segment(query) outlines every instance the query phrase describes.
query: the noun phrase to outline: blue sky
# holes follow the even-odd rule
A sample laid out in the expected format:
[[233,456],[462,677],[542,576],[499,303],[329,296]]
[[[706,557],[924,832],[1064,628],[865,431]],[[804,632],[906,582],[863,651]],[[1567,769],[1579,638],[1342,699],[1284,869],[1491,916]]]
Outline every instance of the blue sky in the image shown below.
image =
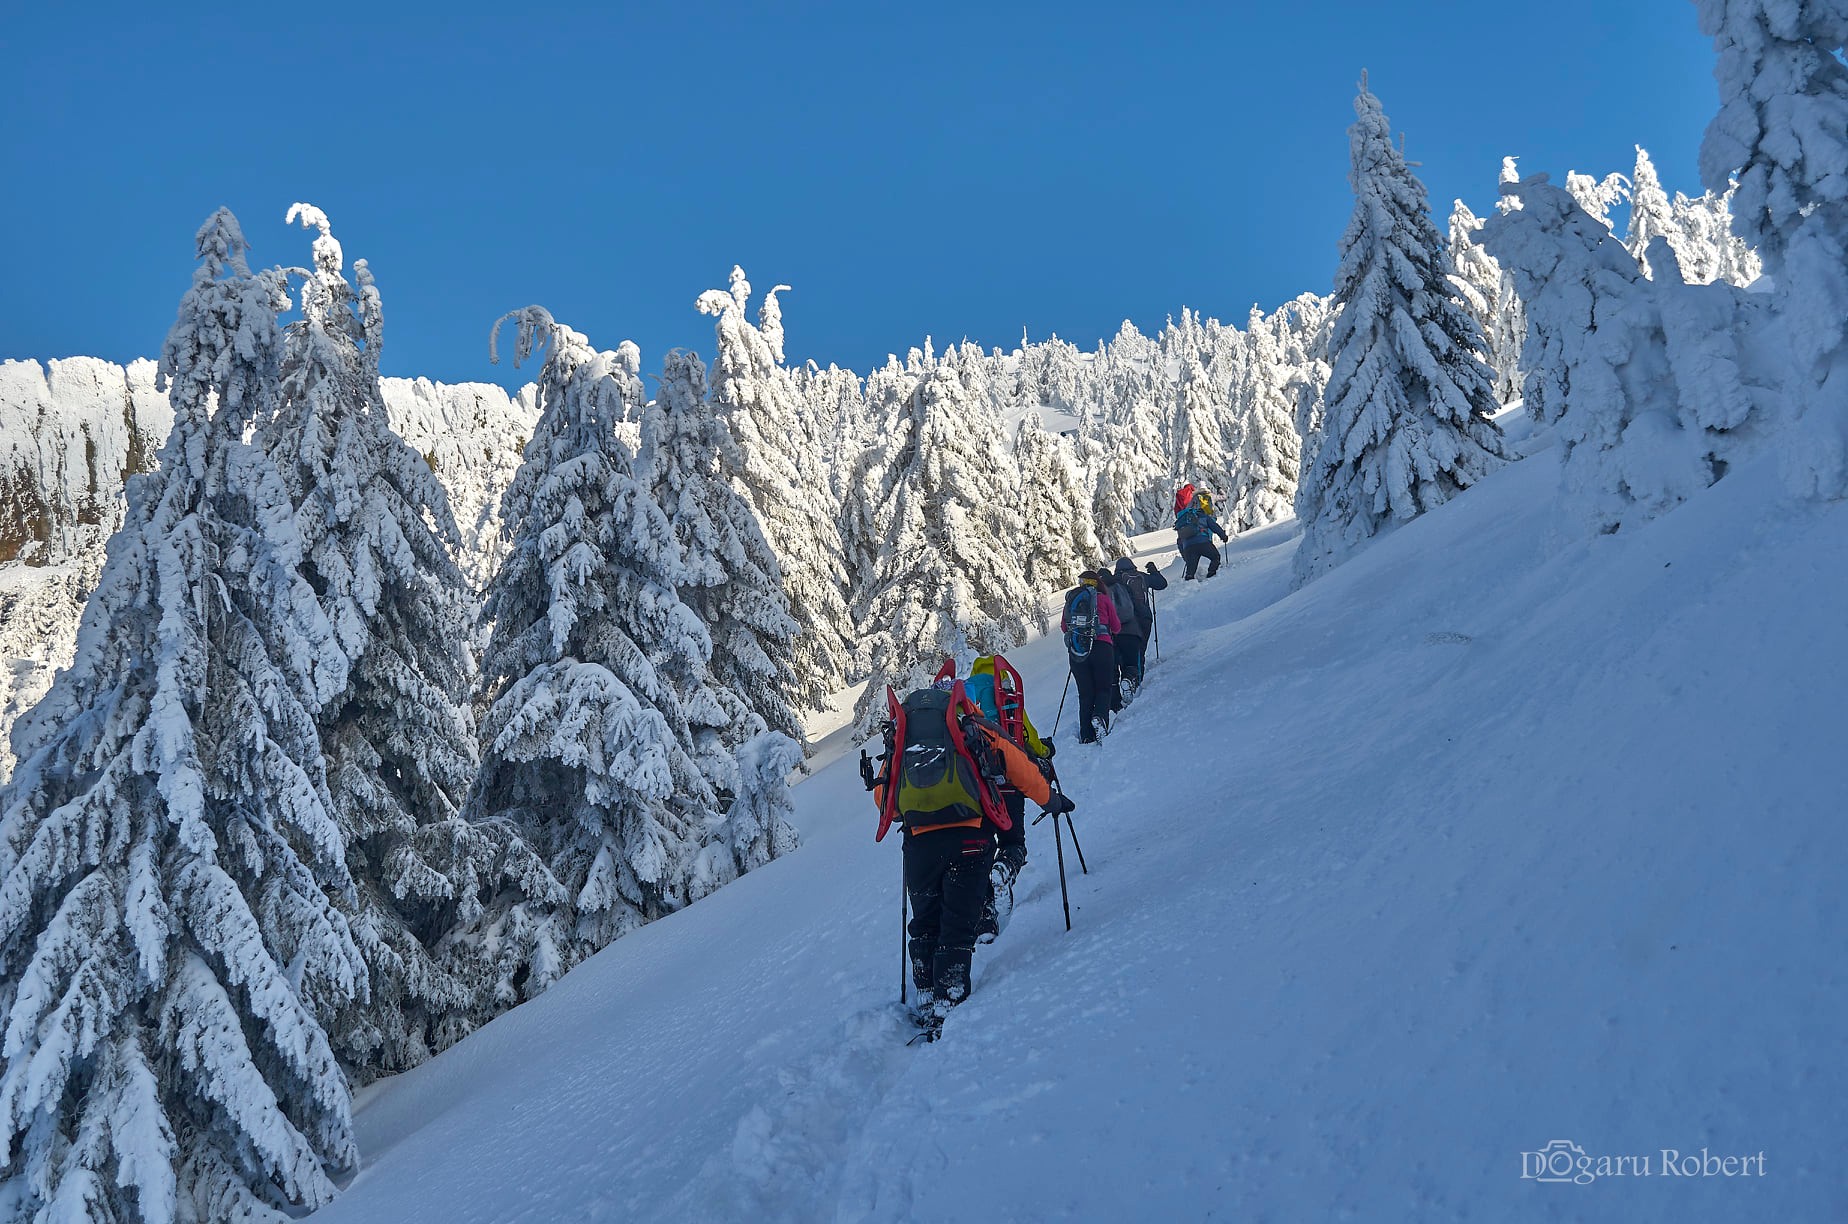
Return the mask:
[[1228,320],[1329,284],[1348,210],[1346,126],[1363,66],[1443,214],[1455,195],[1488,209],[1502,155],[1519,154],[1524,172],[1629,170],[1634,142],[1649,147],[1669,189],[1696,192],[1698,139],[1717,105],[1711,51],[1686,0],[1556,0],[1494,4],[1367,0],[1129,5],[1092,2],[904,5],[788,3],[403,4],[14,6],[0,32],[0,230],[12,239],[0,288],[0,357],[154,356],[192,271],[191,234],[218,204],[237,211],[260,263],[306,264],[309,236],[282,223],[298,198],[326,209],[349,256],[370,260],[387,307],[386,373],[519,384],[529,375],[487,364],[486,333],[497,314],[536,301],[604,347],[633,338],[654,370],[669,346],[711,349],[711,323],[692,304],[740,262],[760,289],[782,281],[790,358],[866,368],[931,336],[1006,346],[1055,332],[1088,348],[1127,318],[1150,331],[1184,304]]

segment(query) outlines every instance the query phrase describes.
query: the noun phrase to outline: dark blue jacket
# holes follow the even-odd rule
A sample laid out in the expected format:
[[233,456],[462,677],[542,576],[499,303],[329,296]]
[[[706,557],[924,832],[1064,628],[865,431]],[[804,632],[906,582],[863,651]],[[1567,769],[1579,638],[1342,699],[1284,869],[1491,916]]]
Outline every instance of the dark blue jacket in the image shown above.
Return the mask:
[[[1175,527],[1180,548],[1210,546],[1210,535],[1216,535],[1222,540],[1230,540],[1226,533],[1213,516],[1206,514],[1195,505],[1190,505],[1176,514]],[[1198,527],[1197,531],[1189,537],[1188,527]]]

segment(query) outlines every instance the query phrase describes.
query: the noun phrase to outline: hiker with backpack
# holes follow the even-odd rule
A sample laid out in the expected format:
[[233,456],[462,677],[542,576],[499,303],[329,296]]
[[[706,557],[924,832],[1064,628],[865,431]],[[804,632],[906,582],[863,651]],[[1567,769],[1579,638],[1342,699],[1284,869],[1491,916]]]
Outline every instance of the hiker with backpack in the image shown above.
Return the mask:
[[862,775],[881,813],[875,840],[882,840],[894,822],[902,827],[905,889],[912,909],[907,950],[912,983],[918,991],[917,1018],[930,1030],[970,992],[972,958],[995,850],[988,824],[1005,829],[1013,824],[997,788],[1009,783],[1049,811],[1072,811],[1070,800],[1053,792],[1039,768],[998,729],[986,726],[960,680],[944,679],[899,701],[893,689],[887,691],[886,749],[877,772],[862,751]]
[[[986,721],[998,729],[1035,762],[1050,785],[1055,779],[1050,763],[1055,751],[1052,742],[1041,738],[1026,712],[1024,687],[1018,674],[1003,656],[987,655],[974,659],[964,689],[982,711]],[[1026,795],[1011,783],[999,788],[1011,822],[1011,828],[994,827],[997,854],[991,873],[991,898],[984,908],[977,942],[989,942],[999,935],[1012,911],[1013,885],[1027,860],[1025,808]]]
[[[1150,592],[1168,589],[1168,582],[1152,562],[1147,564],[1144,571],[1137,571],[1129,557],[1120,557],[1115,564],[1113,590],[1126,593],[1132,609],[1132,616],[1123,619],[1123,628],[1115,643],[1120,677],[1132,695],[1139,689],[1144,675],[1147,645],[1153,628],[1154,616]],[[1119,602],[1119,617],[1123,610]]]
[[1221,564],[1221,554],[1211,540],[1215,535],[1224,542],[1230,538],[1215,519],[1201,507],[1192,484],[1186,484],[1177,493],[1175,507],[1175,527],[1178,548],[1185,562],[1184,580],[1195,580],[1197,566],[1203,558],[1210,562],[1205,578],[1215,576]]
[[1101,589],[1098,571],[1087,568],[1080,577],[1080,584],[1066,594],[1061,622],[1072,676],[1078,691],[1079,743],[1093,743],[1108,732],[1110,712],[1120,704],[1114,637],[1122,628],[1113,599]]

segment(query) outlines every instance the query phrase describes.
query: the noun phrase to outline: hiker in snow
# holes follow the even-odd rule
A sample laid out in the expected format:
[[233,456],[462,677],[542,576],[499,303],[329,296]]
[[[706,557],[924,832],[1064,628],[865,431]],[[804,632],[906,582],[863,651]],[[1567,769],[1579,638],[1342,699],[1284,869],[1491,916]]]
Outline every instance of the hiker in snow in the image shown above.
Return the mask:
[[[981,656],[973,661],[965,687],[967,694],[981,709],[985,719],[1027,753],[1050,783],[1055,779],[1050,763],[1055,750],[1052,743],[1041,738],[1026,712],[1024,688],[1017,673],[999,656]],[[1025,807],[1026,795],[1010,782],[999,789],[1011,822],[1009,829],[994,825],[997,853],[991,876],[991,897],[985,908],[977,937],[985,942],[998,934],[1012,908],[1012,885],[1027,861]]]
[[[1153,608],[1149,592],[1167,589],[1168,582],[1151,561],[1140,573],[1128,557],[1120,557],[1115,564],[1113,591],[1126,591],[1133,608],[1133,618],[1123,618],[1123,628],[1115,643],[1120,677],[1132,695],[1139,689],[1144,674],[1147,646],[1153,626]],[[1117,607],[1121,618],[1123,609],[1120,602]]]
[[1209,560],[1206,579],[1216,575],[1221,563],[1221,554],[1211,540],[1215,535],[1222,541],[1229,540],[1228,535],[1212,516],[1202,509],[1190,483],[1177,492],[1175,526],[1178,547],[1185,562],[1184,580],[1194,580],[1200,559]]
[[[1108,561],[1101,561],[1094,567],[1101,599],[1115,608],[1121,629],[1112,630],[1112,647],[1114,656],[1120,660],[1120,640],[1123,632],[1129,632],[1134,623],[1133,612],[1128,594],[1116,591],[1112,566]],[[1126,704],[1120,685],[1116,681],[1116,674],[1113,670],[1106,700],[1099,702],[1108,706],[1108,712],[1113,715],[1122,711]]]
[[1079,743],[1092,743],[1108,732],[1111,709],[1119,700],[1113,636],[1122,628],[1112,599],[1100,589],[1098,571],[1088,569],[1081,575],[1080,585],[1066,594],[1061,622],[1072,676],[1078,691]]
[[882,816],[876,838],[881,840],[895,821],[903,827],[904,880],[913,915],[908,927],[910,974],[919,994],[919,1018],[937,1022],[970,992],[972,956],[996,847],[987,825],[1012,826],[997,787],[1006,781],[1047,810],[1071,811],[1070,800],[1054,795],[1039,768],[997,729],[985,726],[960,681],[945,679],[900,701],[889,688],[886,752],[877,775],[862,753],[862,772]]

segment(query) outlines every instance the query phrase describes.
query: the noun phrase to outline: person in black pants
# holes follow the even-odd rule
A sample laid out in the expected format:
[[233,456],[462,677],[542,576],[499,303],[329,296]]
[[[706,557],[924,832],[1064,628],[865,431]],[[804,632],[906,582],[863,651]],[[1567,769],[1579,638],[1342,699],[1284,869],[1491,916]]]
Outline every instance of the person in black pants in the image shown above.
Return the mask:
[[1185,562],[1184,580],[1195,580],[1197,567],[1202,558],[1210,562],[1205,577],[1215,576],[1221,566],[1221,554],[1212,541],[1213,535],[1224,541],[1230,539],[1215,518],[1201,510],[1197,504],[1191,504],[1177,513],[1176,522],[1177,546]]
[[1136,613],[1136,626],[1124,624],[1122,633],[1116,639],[1116,653],[1122,681],[1133,689],[1139,687],[1144,675],[1146,650],[1153,628],[1153,608],[1149,592],[1168,589],[1168,582],[1151,561],[1144,571],[1138,571],[1127,556],[1116,561],[1113,578],[1116,588],[1128,591]]
[[904,878],[913,909],[909,928],[909,954],[914,984],[919,990],[920,1006],[938,999],[948,1008],[965,999],[970,989],[972,957],[983,913],[990,901],[990,873],[996,852],[992,832],[979,826],[938,828],[904,834]]
[[[1078,693],[1079,743],[1091,743],[1108,730],[1110,713],[1120,703],[1114,636],[1122,627],[1111,598],[1099,585],[1099,576],[1095,570],[1086,570],[1081,576],[1080,585],[1067,593],[1061,625],[1068,649],[1068,660]],[[1086,606],[1094,608],[1095,626],[1086,650],[1083,632],[1074,633],[1075,610]]]

